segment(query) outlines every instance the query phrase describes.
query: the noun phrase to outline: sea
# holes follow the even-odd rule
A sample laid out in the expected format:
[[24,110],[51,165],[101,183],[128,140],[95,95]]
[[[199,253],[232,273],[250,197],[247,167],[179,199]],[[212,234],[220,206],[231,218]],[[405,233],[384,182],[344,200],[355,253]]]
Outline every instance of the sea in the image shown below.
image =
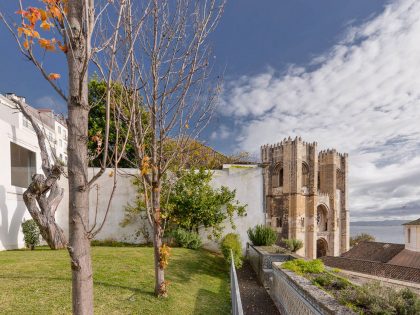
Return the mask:
[[355,236],[362,233],[366,233],[374,236],[377,242],[381,242],[394,243],[404,244],[404,232],[402,224],[390,225],[379,225],[376,221],[375,224],[369,225],[365,222],[361,225],[356,222],[354,223],[350,223],[350,236]]

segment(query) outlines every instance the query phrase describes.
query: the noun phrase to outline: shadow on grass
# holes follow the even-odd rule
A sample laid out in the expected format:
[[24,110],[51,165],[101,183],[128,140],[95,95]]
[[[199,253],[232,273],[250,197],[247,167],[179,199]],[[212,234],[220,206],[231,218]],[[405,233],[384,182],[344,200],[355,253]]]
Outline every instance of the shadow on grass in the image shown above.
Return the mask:
[[[18,280],[25,279],[34,280],[53,281],[57,281],[68,282],[70,286],[71,284],[71,278],[54,277],[36,276],[29,276],[25,275],[15,276],[6,276],[0,275],[0,279],[6,279],[11,280],[15,279]],[[101,281],[98,281],[94,280],[94,285],[104,286],[106,287],[120,289],[125,289],[131,291],[136,294],[142,294],[152,296],[154,296],[153,292],[127,286],[113,284]]]
[[228,268],[221,259],[213,254],[203,250],[200,250],[200,255],[198,260],[196,256],[194,260],[189,255],[185,255],[178,257],[174,263],[170,265],[170,269],[167,274],[171,279],[172,281],[176,281],[185,282],[190,280],[193,275],[198,274],[202,274],[221,279],[226,279],[228,276]]

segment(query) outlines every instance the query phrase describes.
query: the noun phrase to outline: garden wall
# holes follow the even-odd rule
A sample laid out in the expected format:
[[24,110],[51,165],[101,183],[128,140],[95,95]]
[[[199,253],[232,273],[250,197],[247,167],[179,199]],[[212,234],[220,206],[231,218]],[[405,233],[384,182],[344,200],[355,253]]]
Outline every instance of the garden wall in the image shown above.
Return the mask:
[[315,314],[319,315],[324,314],[337,314],[339,315],[356,314],[338,303],[334,298],[310,283],[308,279],[301,277],[290,271],[280,268],[281,263],[273,263],[273,277],[269,292],[273,300],[279,309],[281,314],[292,315],[296,314],[303,315],[310,315]]
[[[263,208],[262,169],[256,166],[250,166],[226,165],[223,169],[214,171],[212,184],[215,188],[223,185],[236,190],[236,197],[239,202],[247,205],[247,215],[239,218],[235,217],[234,222],[237,227],[236,232],[240,234],[244,250],[247,242],[247,229],[255,225],[264,223],[265,219]],[[102,230],[95,238],[100,240],[111,239],[119,241],[138,243],[145,243],[145,238],[137,233],[142,225],[149,229],[146,220],[140,220],[123,228],[120,224],[124,218],[124,210],[128,203],[135,203],[136,191],[132,183],[133,175],[138,171],[134,169],[120,169],[118,172],[116,189],[107,218]],[[0,250],[24,247],[20,224],[23,218],[31,218],[22,200],[23,188],[19,191],[13,193],[14,200],[7,200],[7,207],[1,205]],[[95,214],[97,211],[97,226],[101,223],[105,215],[113,182],[112,169],[107,169],[104,175],[100,177],[91,190],[90,197],[90,225],[95,221]],[[68,202],[67,179],[63,176],[60,180],[60,186],[66,188],[64,197],[58,208],[56,217],[57,221],[68,235]],[[206,248],[219,249],[216,242],[208,240],[206,231],[202,231],[203,242]],[[90,167],[89,172],[90,178],[97,170]],[[232,231],[228,223],[225,233]]]
[[[236,190],[236,199],[242,204],[247,204],[247,214],[243,217],[234,217],[234,223],[237,230],[233,230],[227,221],[225,227],[224,234],[231,232],[237,233],[240,235],[243,251],[245,252],[248,239],[247,230],[258,224],[265,224],[265,220],[264,205],[262,168],[252,165],[224,165],[223,169],[213,171],[212,187],[226,186],[232,189]],[[211,250],[218,250],[218,243],[208,240],[206,231],[201,231],[203,242],[205,247]]]

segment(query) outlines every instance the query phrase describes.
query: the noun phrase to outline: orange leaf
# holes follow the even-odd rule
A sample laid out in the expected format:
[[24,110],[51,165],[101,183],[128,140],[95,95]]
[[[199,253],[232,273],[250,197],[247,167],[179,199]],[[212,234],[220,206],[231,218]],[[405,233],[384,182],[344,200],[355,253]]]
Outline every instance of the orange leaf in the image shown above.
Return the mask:
[[48,21],[44,20],[40,25],[41,28],[46,31],[50,30],[51,26],[51,25]]
[[55,51],[55,39],[50,40],[42,38],[41,37],[38,41],[39,44],[41,48],[43,48],[48,51]]
[[64,45],[60,42],[62,41],[57,41],[59,49],[65,53],[69,52],[68,51],[68,47],[65,43]]
[[62,16],[61,12],[57,6],[52,6],[50,9],[50,14],[54,17],[58,19],[60,21],[62,20]]
[[26,15],[28,12],[24,10],[19,10],[14,13],[21,15]]
[[36,31],[35,30],[31,30],[31,34],[32,32],[31,36],[35,38],[40,38],[40,34]]
[[48,77],[50,80],[56,80],[60,78],[61,76],[60,74],[54,73],[50,73]]
[[23,47],[28,50],[29,48],[29,44],[28,40],[25,40],[23,44]]
[[41,15],[41,19],[42,21],[46,21],[47,19],[47,12],[45,10],[39,9]]

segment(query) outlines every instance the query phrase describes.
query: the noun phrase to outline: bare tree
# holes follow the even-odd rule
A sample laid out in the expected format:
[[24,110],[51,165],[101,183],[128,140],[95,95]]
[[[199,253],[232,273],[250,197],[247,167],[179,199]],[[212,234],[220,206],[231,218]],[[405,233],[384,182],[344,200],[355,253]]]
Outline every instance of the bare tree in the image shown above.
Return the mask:
[[[167,296],[167,285],[165,281],[164,270],[168,262],[169,248],[162,242],[165,228],[165,211],[161,197],[162,183],[169,169],[174,166],[182,167],[187,157],[186,151],[190,150],[190,142],[195,139],[207,124],[213,112],[219,88],[218,84],[209,85],[209,58],[211,53],[207,41],[209,36],[220,20],[225,1],[207,0],[194,1],[190,0],[151,0],[148,4],[150,12],[145,19],[136,48],[132,52],[130,70],[125,81],[130,85],[129,91],[139,91],[132,95],[134,105],[137,109],[130,118],[133,122],[133,136],[139,163],[140,175],[149,222],[153,228],[155,275],[155,295],[160,296]],[[132,39],[131,25],[135,15],[131,14],[126,20],[126,32]],[[140,102],[144,106],[137,106]]]
[[23,199],[28,210],[34,220],[40,229],[40,233],[51,249],[62,249],[67,247],[67,240],[62,229],[55,220],[55,215],[57,208],[63,197],[64,190],[58,186],[58,181],[63,172],[63,168],[52,155],[51,158],[55,162],[51,166],[50,157],[47,150],[45,138],[45,134],[24,103],[19,98],[13,97],[11,99],[22,113],[26,119],[30,122],[37,136],[38,144],[40,148],[42,164],[42,168],[44,175],[40,174],[36,174],[32,177],[32,181],[28,188],[23,195]]
[[[109,1],[79,0],[69,0],[42,1],[39,7],[24,8],[22,0],[18,0],[20,8],[18,12],[21,21],[17,31],[0,11],[0,17],[14,37],[22,54],[36,67],[44,78],[67,104],[68,112],[68,149],[69,209],[69,239],[67,248],[70,256],[72,275],[72,305],[74,314],[93,314],[93,282],[90,241],[102,228],[110,207],[111,200],[116,184],[116,170],[114,174],[114,185],[103,222],[96,224],[96,213],[93,225],[89,221],[89,190],[104,172],[109,162],[108,147],[111,98],[113,82],[119,79],[127,64],[124,58],[117,58],[120,53],[119,48],[124,40],[124,30],[121,26],[122,20],[131,4],[130,0]],[[105,139],[100,140],[103,145],[103,160],[99,171],[90,180],[88,172],[88,152],[87,148],[89,103],[88,102],[88,71],[92,65],[96,65],[107,84],[106,107],[106,126]],[[54,185],[61,171],[55,166],[48,167],[42,154],[45,177],[37,174],[25,198],[30,209],[34,209],[35,199],[40,206],[51,196],[49,202],[51,209],[46,205],[51,214],[55,211],[54,206],[58,199],[53,200],[54,195],[58,194]],[[64,53],[67,64],[68,88],[67,93],[57,84],[60,74],[47,72],[48,60],[44,60],[47,52],[60,50]],[[116,169],[120,156],[117,151],[112,153],[113,165]],[[132,25],[133,34],[138,33],[141,23],[140,18],[136,25]],[[51,38],[41,37],[38,29],[42,27],[42,34],[51,32]],[[31,211],[36,217],[40,212]],[[45,218],[38,217],[40,222]],[[135,40],[135,34],[130,38]],[[48,189],[50,193],[46,196]]]

